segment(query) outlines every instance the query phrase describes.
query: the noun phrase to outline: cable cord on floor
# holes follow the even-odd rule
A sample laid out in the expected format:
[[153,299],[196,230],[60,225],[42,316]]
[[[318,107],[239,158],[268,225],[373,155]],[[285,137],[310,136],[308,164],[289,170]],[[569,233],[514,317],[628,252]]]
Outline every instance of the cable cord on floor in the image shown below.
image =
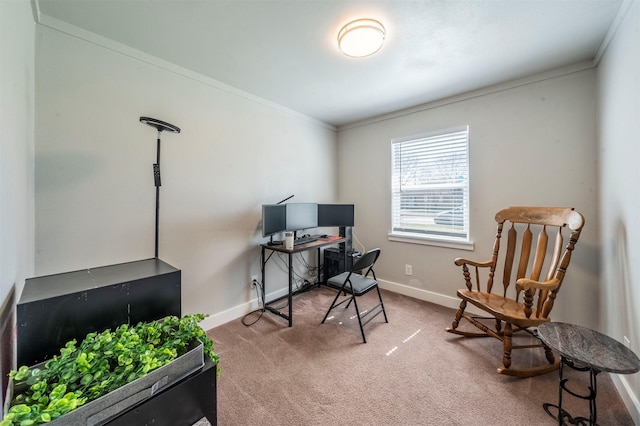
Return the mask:
[[[257,297],[259,303],[262,307],[252,311],[244,315],[241,321],[243,325],[247,326],[251,326],[257,323],[261,319],[264,314],[265,310],[265,303],[261,296],[262,294],[262,285],[263,284],[254,279],[254,284],[256,289]],[[254,321],[250,322],[247,321],[248,317],[259,312],[258,317]],[[288,307],[288,300],[284,305],[277,307],[272,308],[278,310],[284,309],[284,308]]]
[[[256,291],[258,303],[261,307],[244,315],[242,319],[242,323],[246,326],[250,326],[256,323],[261,319],[263,315],[265,310],[264,305],[264,301],[261,296],[262,294],[262,283],[258,282],[257,280],[253,280],[254,287]],[[252,322],[247,322],[247,318],[251,315],[256,313],[259,312],[258,317]]]

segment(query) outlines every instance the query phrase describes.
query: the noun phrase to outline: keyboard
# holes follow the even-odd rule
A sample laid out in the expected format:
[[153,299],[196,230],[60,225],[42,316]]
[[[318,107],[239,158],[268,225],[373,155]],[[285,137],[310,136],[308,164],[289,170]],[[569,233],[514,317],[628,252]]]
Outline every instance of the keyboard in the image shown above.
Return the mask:
[[308,236],[303,236],[295,239],[294,242],[294,246],[298,245],[312,242],[317,241],[317,238],[312,236],[310,236],[306,235]]

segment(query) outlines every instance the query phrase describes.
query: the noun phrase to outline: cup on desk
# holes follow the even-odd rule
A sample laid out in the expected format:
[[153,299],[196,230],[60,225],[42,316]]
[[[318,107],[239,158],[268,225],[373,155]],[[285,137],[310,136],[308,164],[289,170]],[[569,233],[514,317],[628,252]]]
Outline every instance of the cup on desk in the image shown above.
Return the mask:
[[285,249],[288,250],[293,250],[294,244],[294,239],[293,232],[287,231],[289,232],[285,232]]

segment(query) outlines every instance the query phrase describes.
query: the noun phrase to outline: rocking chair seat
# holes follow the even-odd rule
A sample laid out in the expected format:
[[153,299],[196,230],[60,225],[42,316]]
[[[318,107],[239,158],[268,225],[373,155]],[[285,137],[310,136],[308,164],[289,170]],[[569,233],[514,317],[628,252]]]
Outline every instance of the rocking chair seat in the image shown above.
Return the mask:
[[534,307],[528,319],[524,310],[524,304],[516,302],[515,300],[492,293],[468,290],[467,288],[457,290],[458,297],[471,303],[477,307],[487,312],[492,316],[500,320],[507,321],[521,328],[531,327],[535,327],[544,322],[548,322],[550,318],[539,318]]

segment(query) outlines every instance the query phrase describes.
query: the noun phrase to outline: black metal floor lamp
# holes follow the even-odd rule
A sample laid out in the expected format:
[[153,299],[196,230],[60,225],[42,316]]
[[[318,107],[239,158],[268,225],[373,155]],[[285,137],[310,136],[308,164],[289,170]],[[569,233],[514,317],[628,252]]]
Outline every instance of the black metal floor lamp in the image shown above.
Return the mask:
[[151,126],[157,129],[157,159],[155,165],[153,163],[154,179],[156,190],[155,224],[155,258],[158,258],[159,223],[159,190],[161,185],[160,170],[161,135],[162,131],[168,131],[172,133],[180,133],[180,128],[169,123],[156,119],[148,117],[140,117],[140,122]]

